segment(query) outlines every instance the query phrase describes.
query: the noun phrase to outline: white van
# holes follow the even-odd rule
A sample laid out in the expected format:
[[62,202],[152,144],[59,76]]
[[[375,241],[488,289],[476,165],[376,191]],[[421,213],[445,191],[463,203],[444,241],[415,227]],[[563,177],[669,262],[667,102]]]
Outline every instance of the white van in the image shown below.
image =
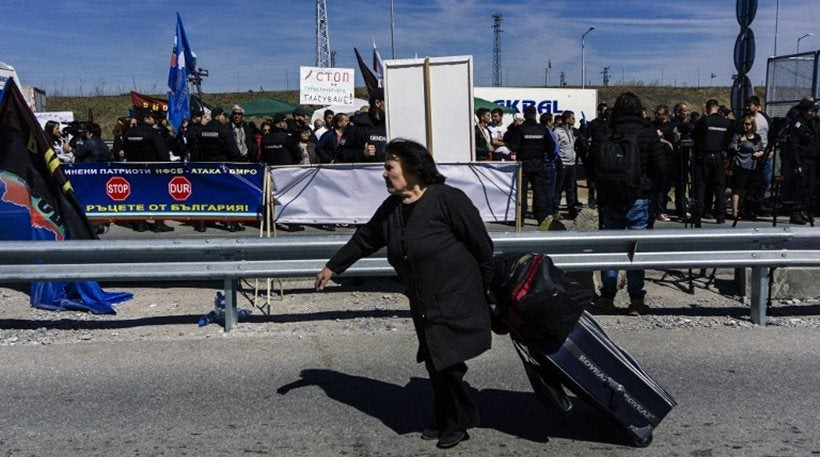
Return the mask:
[[2,90],[9,78],[13,77],[19,87],[22,87],[18,76],[13,66],[0,62],[0,90]]

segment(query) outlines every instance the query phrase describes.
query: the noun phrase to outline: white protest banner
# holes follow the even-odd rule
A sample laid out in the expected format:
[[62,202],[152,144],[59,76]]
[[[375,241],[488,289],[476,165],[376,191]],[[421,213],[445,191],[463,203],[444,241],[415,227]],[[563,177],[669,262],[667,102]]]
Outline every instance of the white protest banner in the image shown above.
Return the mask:
[[338,68],[300,67],[300,104],[313,105],[352,105],[354,98],[354,69]]

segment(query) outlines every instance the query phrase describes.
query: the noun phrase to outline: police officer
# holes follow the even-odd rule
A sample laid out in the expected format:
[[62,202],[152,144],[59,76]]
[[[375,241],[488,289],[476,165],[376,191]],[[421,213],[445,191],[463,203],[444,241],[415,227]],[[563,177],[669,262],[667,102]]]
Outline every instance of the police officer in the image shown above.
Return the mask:
[[[123,138],[123,147],[127,162],[154,162],[169,161],[169,149],[160,132],[154,128],[155,120],[151,110],[140,108],[134,113],[137,124],[127,130]],[[175,230],[161,221],[155,221],[150,228],[155,232],[165,232]],[[147,221],[138,221],[131,226],[137,231],[144,232],[148,227]]]
[[190,161],[196,161],[200,160],[200,156],[198,148],[198,144],[199,136],[204,126],[202,122],[203,112],[201,108],[195,108],[192,112],[190,122],[187,129],[185,141],[187,152],[187,159]]
[[692,125],[690,121],[690,114],[688,102],[678,102],[673,109],[673,118],[663,133],[671,132],[671,136],[665,138],[673,145],[672,154],[669,162],[669,181],[675,188],[675,207],[679,221],[687,221],[691,215],[686,213],[691,211],[689,203],[693,195],[687,195],[687,188],[691,178],[689,164],[692,151]]
[[226,117],[222,108],[217,107],[212,110],[211,114],[212,120],[199,131],[197,142],[197,147],[199,151],[199,160],[216,162],[235,161],[240,161],[240,154],[235,142],[231,141],[232,137],[231,130],[227,123]]
[[693,222],[695,227],[700,227],[707,190],[714,198],[714,213],[717,225],[725,223],[726,206],[725,183],[725,169],[726,153],[732,137],[731,121],[719,113],[719,104],[717,100],[711,99],[706,103],[704,116],[698,121],[694,127],[692,135],[694,146],[694,153],[692,157],[693,174],[696,197],[696,204],[693,213]]
[[[222,108],[216,107],[211,112],[211,121],[206,124],[199,133],[196,143],[196,147],[199,156],[197,160],[206,161],[217,162],[240,161],[240,154],[236,144],[232,139],[232,133],[230,128],[227,124],[226,117]],[[201,232],[206,232],[206,226],[204,221],[198,221],[194,223],[194,230]],[[228,230],[232,232],[243,230],[245,228],[236,223],[227,223]]]
[[273,119],[273,125],[270,132],[262,137],[261,144],[260,161],[268,165],[292,165],[299,164],[302,156],[295,139],[288,129],[285,116],[282,114],[276,114]]
[[798,115],[788,131],[786,147],[786,152],[782,158],[784,197],[787,201],[793,201],[790,223],[802,225],[812,221],[811,212],[814,207],[814,189],[816,177],[818,150],[820,146],[820,134],[818,134],[817,107],[812,100],[804,100],[797,107]]
[[532,186],[533,200],[533,213],[540,230],[546,230],[549,224],[547,202],[547,179],[545,161],[548,156],[550,142],[545,138],[548,134],[544,126],[540,125],[536,119],[537,112],[535,106],[529,105],[523,111],[525,122],[510,134],[510,149],[516,153],[516,158],[521,164],[523,175],[521,185],[523,194],[525,199],[529,182]]
[[367,112],[355,115],[350,119],[354,125],[346,129],[338,144],[336,162],[382,162],[386,159],[384,149],[387,142],[385,123],[384,100],[384,90],[380,88],[373,91],[369,99],[369,108]]

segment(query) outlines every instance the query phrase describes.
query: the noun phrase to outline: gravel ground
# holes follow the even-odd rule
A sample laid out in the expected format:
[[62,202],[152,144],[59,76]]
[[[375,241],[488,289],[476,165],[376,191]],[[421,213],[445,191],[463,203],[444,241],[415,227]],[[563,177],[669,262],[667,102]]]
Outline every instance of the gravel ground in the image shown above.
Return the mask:
[[[283,280],[284,297],[274,291],[268,307],[264,288],[257,295],[257,308],[253,303],[254,281],[244,281],[238,300],[238,308],[251,310],[251,314],[227,335],[217,323],[199,327],[197,321],[212,309],[218,286],[200,285],[190,288],[176,283],[165,287],[132,287],[128,284],[107,285],[106,290],[126,290],[134,293],[134,299],[118,305],[116,315],[96,315],[80,312],[56,312],[31,308],[24,288],[0,288],[0,345],[38,345],[108,341],[124,341],[214,338],[292,334],[298,337],[323,332],[371,334],[401,330],[412,331],[407,302],[398,284],[390,278],[370,278],[361,283],[342,277],[321,293],[313,292],[312,279]],[[720,270],[707,288],[707,278],[695,276],[695,294],[686,293],[688,282],[686,273],[677,271],[647,271],[647,302],[653,311],[646,316],[606,315],[597,317],[605,329],[626,330],[635,329],[704,328],[746,330],[756,327],[750,322],[748,305],[737,293],[730,270]],[[820,300],[782,300],[773,303],[767,326],[820,328]],[[628,299],[624,290],[616,298],[616,306],[625,309]]]

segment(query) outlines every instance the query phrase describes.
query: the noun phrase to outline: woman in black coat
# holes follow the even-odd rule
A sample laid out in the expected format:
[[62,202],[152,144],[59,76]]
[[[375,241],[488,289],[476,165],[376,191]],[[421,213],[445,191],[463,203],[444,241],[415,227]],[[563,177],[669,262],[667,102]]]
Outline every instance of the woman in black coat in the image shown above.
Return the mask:
[[422,145],[411,141],[395,140],[387,144],[384,177],[389,196],[380,206],[370,221],[356,232],[348,243],[333,256],[316,278],[316,288],[321,291],[333,275],[342,273],[359,259],[367,256],[386,246],[388,259],[405,286],[419,343],[417,362],[424,361],[431,380],[434,396],[435,423],[422,432],[422,439],[438,439],[438,447],[451,447],[468,438],[466,430],[479,424],[476,409],[467,393],[462,379],[467,369],[465,361],[479,355],[490,348],[491,340],[489,310],[485,296],[491,283],[493,246],[477,209],[462,191],[444,184],[444,177],[438,173],[431,155]]

